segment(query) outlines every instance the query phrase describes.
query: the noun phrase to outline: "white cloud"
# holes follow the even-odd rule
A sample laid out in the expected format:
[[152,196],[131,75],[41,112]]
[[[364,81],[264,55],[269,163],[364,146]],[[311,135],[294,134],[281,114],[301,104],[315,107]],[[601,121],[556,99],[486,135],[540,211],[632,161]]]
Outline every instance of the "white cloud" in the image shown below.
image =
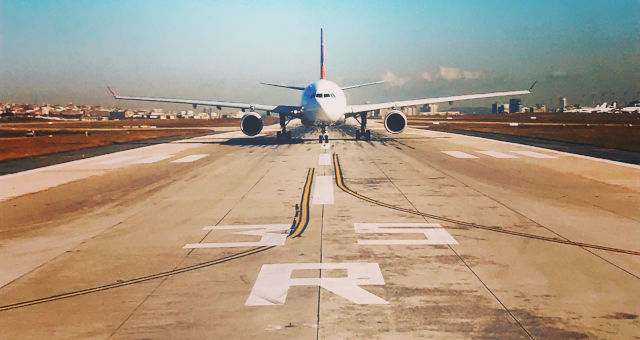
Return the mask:
[[402,77],[395,74],[391,71],[386,71],[382,76],[382,78],[388,86],[402,86],[408,82],[410,78],[408,77]]
[[463,75],[462,75],[464,79],[476,79],[480,78],[482,74],[481,72],[473,71],[463,71]]
[[425,71],[421,76],[421,78],[427,81],[431,81],[434,80],[431,75],[428,71]]
[[464,79],[477,79],[482,77],[482,72],[476,71],[470,71],[459,69],[461,68],[453,67],[441,66],[439,70],[437,77],[448,81]]
[[563,70],[555,70],[551,72],[551,76],[555,78],[567,77],[567,72]]
[[440,69],[440,77],[443,79],[450,81],[460,79],[462,78],[462,73],[460,69],[460,68],[453,67],[449,67],[441,66]]

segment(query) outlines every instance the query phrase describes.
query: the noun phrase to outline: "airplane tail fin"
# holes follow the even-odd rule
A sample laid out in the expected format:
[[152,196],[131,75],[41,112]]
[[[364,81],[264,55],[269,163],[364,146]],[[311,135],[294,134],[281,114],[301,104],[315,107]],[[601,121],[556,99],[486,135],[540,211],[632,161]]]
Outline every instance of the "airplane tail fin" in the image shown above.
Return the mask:
[[323,28],[321,28],[321,56],[320,60],[321,72],[321,79],[326,79],[326,71],[324,63],[324,45],[323,32]]

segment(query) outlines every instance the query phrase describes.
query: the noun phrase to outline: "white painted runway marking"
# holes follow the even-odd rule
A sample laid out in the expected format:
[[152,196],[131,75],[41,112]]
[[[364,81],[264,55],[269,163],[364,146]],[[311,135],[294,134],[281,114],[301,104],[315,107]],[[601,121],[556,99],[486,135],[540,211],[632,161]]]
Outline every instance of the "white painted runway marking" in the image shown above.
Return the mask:
[[134,164],[148,164],[153,163],[167,159],[172,157],[175,155],[159,155],[157,156],[153,156],[146,158],[141,159],[134,162]]
[[313,199],[312,204],[334,204],[333,181],[333,176],[316,176],[316,179],[314,187]]
[[208,154],[196,154],[192,155],[186,156],[184,157],[170,162],[173,163],[183,163],[192,162],[208,156]]
[[445,138],[464,138],[477,140],[483,142],[491,141],[490,142],[512,147],[525,147],[531,149],[560,155],[573,157],[593,161],[636,169],[640,169],[640,165],[627,163],[605,159],[588,156],[566,152],[558,151],[556,150],[509,142],[494,140],[486,138],[471,136],[465,136],[444,132],[427,131],[423,130],[417,130],[413,128],[407,128],[407,131],[415,131],[419,134],[427,136],[435,136]]
[[361,245],[431,245],[454,244],[459,244],[439,223],[355,223],[354,226],[356,233],[379,234],[424,234],[427,240],[409,239],[390,239],[368,240],[358,240],[357,243]]
[[[263,264],[257,279],[245,304],[247,306],[266,306],[283,305],[286,301],[289,287],[296,286],[320,286],[356,304],[388,304],[387,301],[363,289],[359,285],[381,285],[385,284],[379,265],[375,263],[295,263],[291,264]],[[346,269],[348,277],[330,278],[291,278],[293,270],[321,270]]]
[[323,150],[329,150],[331,148],[331,144],[329,143],[325,143],[321,144],[320,148]]
[[186,244],[183,248],[191,249],[192,248],[212,248],[235,247],[277,246],[284,245],[288,235],[287,231],[291,228],[291,225],[285,224],[267,224],[263,225],[242,225],[220,226],[209,226],[202,229],[205,230],[224,230],[247,229],[258,229],[254,230],[234,232],[235,235],[240,235],[261,236],[260,241],[250,242],[233,242],[211,243],[200,243]]
[[479,158],[477,157],[472,155],[464,152],[458,151],[441,151],[441,152],[456,158],[465,158],[469,159],[474,158]]
[[105,165],[109,165],[114,164],[127,162],[136,158],[139,158],[136,156],[132,156],[129,155],[125,156],[113,157],[105,160],[98,163],[96,164]]
[[331,154],[325,153],[319,155],[318,163],[319,165],[323,165],[330,166],[332,161],[331,158],[332,158]]
[[480,153],[497,158],[519,158],[516,156],[512,155],[496,151],[490,150],[486,151],[478,151],[476,152]]
[[546,159],[550,159],[557,158],[557,157],[549,155],[531,151],[513,151],[511,152],[515,153],[531,157],[535,158]]

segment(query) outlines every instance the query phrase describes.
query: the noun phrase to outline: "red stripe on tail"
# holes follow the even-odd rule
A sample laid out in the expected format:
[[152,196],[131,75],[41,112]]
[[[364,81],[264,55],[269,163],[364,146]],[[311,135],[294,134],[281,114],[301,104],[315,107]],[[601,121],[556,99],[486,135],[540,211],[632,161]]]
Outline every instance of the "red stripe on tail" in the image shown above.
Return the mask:
[[326,79],[326,70],[324,64],[324,43],[323,34],[323,30],[321,27],[321,56],[320,60],[321,66],[321,79]]

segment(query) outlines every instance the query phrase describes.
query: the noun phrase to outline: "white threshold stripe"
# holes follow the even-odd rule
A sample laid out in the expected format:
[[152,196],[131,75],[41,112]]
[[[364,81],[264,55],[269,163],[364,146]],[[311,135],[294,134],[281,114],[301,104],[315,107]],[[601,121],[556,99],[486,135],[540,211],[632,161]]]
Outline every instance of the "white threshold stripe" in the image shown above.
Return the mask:
[[549,155],[531,151],[513,151],[511,152],[534,158],[547,159],[557,158],[557,157]]
[[[640,165],[611,160],[567,152],[559,151],[552,149],[545,148],[522,144],[480,137],[474,136],[456,134],[445,132],[438,131],[442,135],[449,136],[453,135],[456,136],[462,136],[471,139],[475,139],[483,141],[490,141],[501,144],[506,145],[513,147],[522,147],[540,151],[552,153],[564,156],[569,156],[583,159],[593,161],[610,164],[631,168],[636,169],[640,169]],[[416,130],[420,134],[428,134],[423,130],[412,128],[408,128],[407,131]]]
[[325,153],[319,155],[318,164],[319,165],[323,165],[330,166],[332,161],[331,158],[331,154]]
[[158,156],[153,156],[141,159],[134,162],[134,164],[148,164],[153,163],[167,159],[172,157],[175,155],[156,155]]
[[314,187],[313,199],[312,204],[334,204],[333,181],[333,176],[316,176]]
[[516,156],[512,155],[496,151],[492,150],[489,150],[485,151],[478,151],[476,152],[481,153],[492,157],[504,159],[511,158],[519,158]]
[[107,159],[96,164],[104,165],[108,165],[120,163],[123,163],[134,159],[138,157],[135,156],[116,156],[118,157],[113,157],[109,159]]
[[464,152],[458,151],[441,151],[441,152],[453,157],[457,158],[466,159],[479,158],[477,157],[472,155]]
[[209,155],[207,154],[195,154],[193,155],[185,156],[185,157],[175,160],[171,161],[171,163],[186,163],[195,161],[205,157]]

